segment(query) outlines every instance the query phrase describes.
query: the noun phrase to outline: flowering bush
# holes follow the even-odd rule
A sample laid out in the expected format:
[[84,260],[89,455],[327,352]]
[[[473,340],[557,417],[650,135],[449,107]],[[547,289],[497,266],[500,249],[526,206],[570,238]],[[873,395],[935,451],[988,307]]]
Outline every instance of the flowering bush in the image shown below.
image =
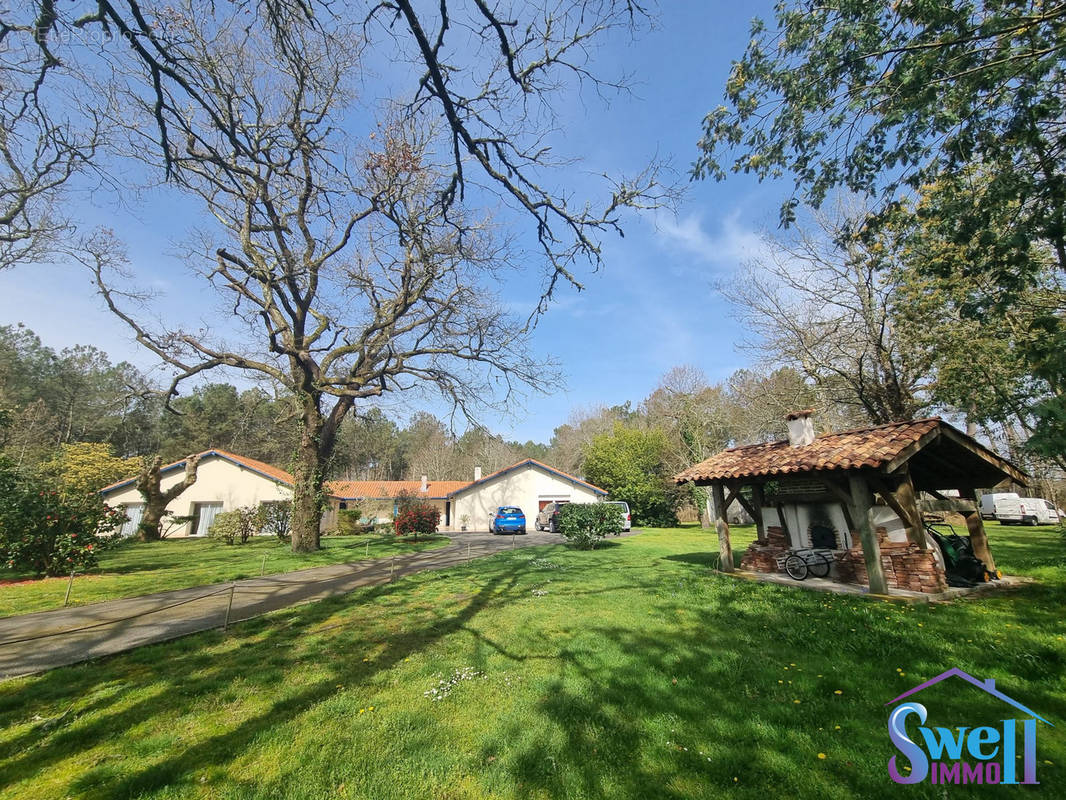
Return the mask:
[[96,493],[60,493],[38,477],[18,472],[10,463],[0,463],[0,556],[3,566],[18,571],[27,571],[39,576],[56,576],[68,574],[73,570],[84,571],[96,565],[98,552],[114,540],[114,534],[127,519],[123,511],[109,507]]
[[440,521],[440,510],[433,506],[428,504],[417,504],[408,506],[398,513],[394,521],[395,532],[397,536],[413,534],[430,534],[435,532]]

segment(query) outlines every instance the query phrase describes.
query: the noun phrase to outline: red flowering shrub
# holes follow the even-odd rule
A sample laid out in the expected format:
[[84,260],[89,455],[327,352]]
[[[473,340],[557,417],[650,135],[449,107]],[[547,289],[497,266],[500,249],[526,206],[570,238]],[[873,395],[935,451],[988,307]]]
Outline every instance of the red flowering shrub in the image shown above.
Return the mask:
[[97,494],[60,493],[39,478],[16,471],[8,462],[0,464],[0,565],[18,571],[28,571],[40,576],[55,576],[69,574],[73,568],[81,572],[96,565],[98,552],[113,540],[112,534],[127,520],[123,511],[107,506]]
[[435,532],[440,521],[440,511],[432,505],[422,503],[418,504],[411,504],[399,511],[394,521],[395,532],[397,536],[415,534],[430,534]]

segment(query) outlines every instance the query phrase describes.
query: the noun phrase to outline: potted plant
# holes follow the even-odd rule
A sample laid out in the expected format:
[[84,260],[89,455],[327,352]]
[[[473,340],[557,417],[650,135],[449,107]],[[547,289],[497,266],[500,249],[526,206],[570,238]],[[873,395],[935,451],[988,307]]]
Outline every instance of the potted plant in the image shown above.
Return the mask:
[[467,526],[469,522],[470,517],[466,513],[460,517],[461,529],[462,533],[463,532],[467,531]]

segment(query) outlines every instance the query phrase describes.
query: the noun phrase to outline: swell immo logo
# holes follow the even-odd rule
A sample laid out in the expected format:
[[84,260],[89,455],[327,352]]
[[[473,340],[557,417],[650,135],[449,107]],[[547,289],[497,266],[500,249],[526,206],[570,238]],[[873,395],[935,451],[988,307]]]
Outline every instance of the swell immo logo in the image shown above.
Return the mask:
[[[1036,769],[1036,747],[1037,721],[1051,725],[1048,721],[996,689],[994,679],[981,681],[961,670],[954,668],[917,686],[885,704],[890,705],[919,692],[950,677],[958,677],[1022,712],[1022,716],[1002,720],[999,726],[961,727],[954,728],[926,726],[930,713],[922,703],[907,701],[892,710],[888,722],[889,737],[899,753],[888,760],[888,773],[897,784],[913,784],[928,781],[934,784],[1038,784]],[[916,719],[918,736],[910,738],[906,725]],[[900,755],[909,762],[909,773],[901,766]],[[1021,754],[1020,775],[1018,760]]]

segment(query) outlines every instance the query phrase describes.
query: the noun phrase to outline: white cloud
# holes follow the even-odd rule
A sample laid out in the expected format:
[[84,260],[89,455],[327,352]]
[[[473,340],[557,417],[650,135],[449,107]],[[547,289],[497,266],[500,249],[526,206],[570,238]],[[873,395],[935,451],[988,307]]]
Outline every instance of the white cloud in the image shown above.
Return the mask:
[[[682,217],[665,214],[657,215],[654,219],[657,240],[670,250],[696,257],[699,261],[729,268],[734,268],[766,251],[767,246],[759,232],[740,224],[740,211],[734,211],[718,221],[716,232],[709,232],[704,225],[703,212],[694,212]],[[684,263],[675,265],[682,273],[687,272]]]

